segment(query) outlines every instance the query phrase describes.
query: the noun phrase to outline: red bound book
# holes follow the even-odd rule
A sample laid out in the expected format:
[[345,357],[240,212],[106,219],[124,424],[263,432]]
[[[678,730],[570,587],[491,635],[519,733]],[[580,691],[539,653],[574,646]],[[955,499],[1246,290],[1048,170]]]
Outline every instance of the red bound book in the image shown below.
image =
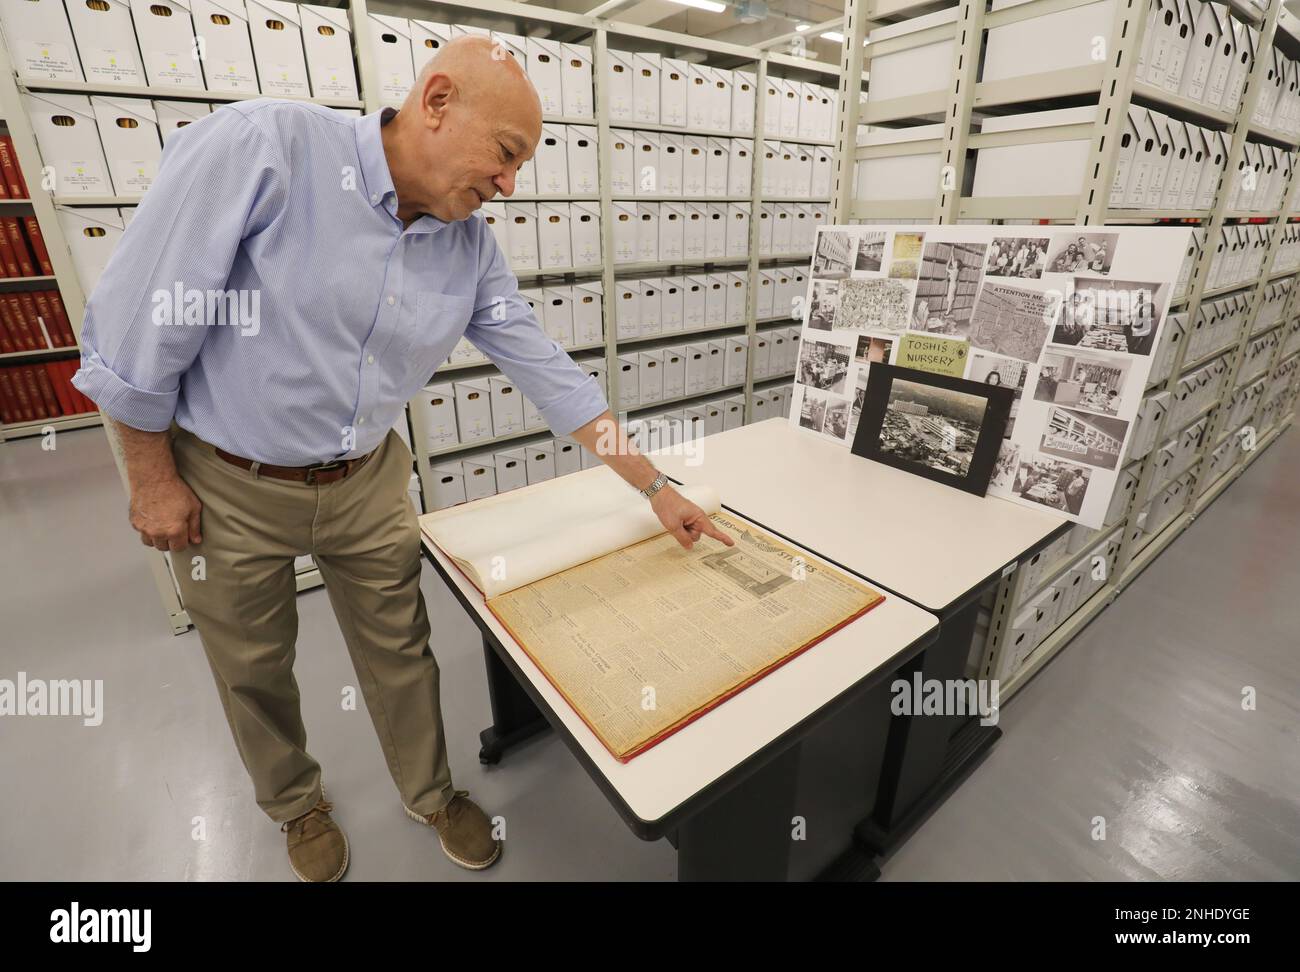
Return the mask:
[[12,323],[7,302],[0,300],[0,353],[14,353],[20,350],[16,329]]
[[70,321],[60,295],[57,290],[45,291],[50,302],[52,310],[58,324],[62,337],[61,347],[76,347],[77,340],[71,326]]
[[26,237],[39,268],[40,274],[50,276],[54,275],[54,269],[37,219],[33,216],[23,216],[22,222]]
[[18,417],[17,421],[26,422],[34,421],[36,417],[20,367],[14,367],[8,369],[17,406]]
[[44,323],[44,333],[38,331],[38,336],[49,335],[49,347],[53,348],[61,346],[60,333],[61,329],[48,299],[48,291],[33,291],[32,295],[40,321]]
[[17,277],[21,276],[17,258],[12,248],[6,231],[0,225],[0,276],[9,277]]
[[21,306],[26,324],[34,342],[34,349],[44,349],[47,345],[38,318],[39,313],[32,293],[19,291],[16,295]]
[[6,294],[1,295],[9,308],[11,320],[16,328],[19,341],[19,350],[37,350],[40,346],[37,342],[26,317],[26,313],[18,294]]
[[34,366],[24,365],[20,370],[35,419],[40,420],[50,417],[45,405],[36,379]]
[[27,277],[36,276],[36,268],[22,233],[20,223],[16,217],[7,217],[2,220],[7,237],[17,262],[20,276]]
[[99,411],[96,403],[83,394],[72,385],[71,380],[79,369],[80,361],[75,359],[63,362],[69,381],[69,385],[75,398],[82,404],[82,411],[92,413]]
[[80,404],[72,397],[75,390],[71,387],[67,376],[59,366],[60,362],[46,362],[44,368],[58,401],[61,413],[66,416],[75,414],[81,411]]
[[0,367],[0,424],[12,424],[20,421],[20,415],[11,384],[9,369]]
[[65,414],[51,382],[49,374],[43,366],[39,364],[33,366],[33,372],[39,393],[46,409],[48,417],[56,417]]
[[10,197],[16,199],[25,199],[30,198],[19,164],[12,137],[8,135],[0,136],[0,168],[3,172],[4,180]]

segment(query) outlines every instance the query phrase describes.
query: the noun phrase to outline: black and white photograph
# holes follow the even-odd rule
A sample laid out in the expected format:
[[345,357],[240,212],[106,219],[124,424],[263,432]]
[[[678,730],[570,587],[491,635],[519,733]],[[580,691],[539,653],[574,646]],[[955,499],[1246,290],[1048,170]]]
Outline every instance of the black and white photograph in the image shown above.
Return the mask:
[[1083,467],[1072,463],[1040,455],[1035,455],[1029,460],[1020,464],[1012,489],[1015,495],[1050,508],[1075,515],[1080,514],[1092,473]]
[[893,339],[864,335],[857,338],[854,358],[857,363],[867,365],[889,361],[894,343]]
[[1119,237],[1117,233],[1087,233],[1072,232],[1054,235],[1046,260],[1046,273],[1081,273],[1108,274],[1112,266]]
[[903,331],[907,327],[912,285],[903,281],[882,278],[845,280],[840,282],[838,309],[834,321],[834,330],[868,331],[872,330]]
[[972,317],[968,338],[972,346],[994,353],[1032,363],[1037,361],[1047,341],[1049,331],[1059,309],[1061,297],[1056,292],[1033,290],[998,281],[984,281]]
[[1042,357],[1034,394],[1036,400],[1073,407],[1110,416],[1117,415],[1122,403],[1123,389],[1129,368],[1129,360],[1123,357],[1082,354],[1049,346]]
[[1129,423],[1115,418],[1092,415],[1053,405],[1050,411],[1046,430],[1038,447],[1043,453],[1110,470],[1117,469]]
[[1039,279],[1045,269],[1048,238],[1012,237],[996,237],[990,242],[985,268],[986,276]]
[[840,280],[824,280],[812,279],[808,326],[812,328],[828,331],[832,329],[839,303]]
[[853,453],[982,496],[986,492],[993,471],[1013,393],[1011,389],[930,372],[877,363],[869,370],[863,413],[853,439]]
[[841,395],[845,394],[846,377],[849,367],[849,349],[822,341],[805,338],[801,343],[797,373],[797,380],[804,385]]
[[803,388],[799,417],[799,426],[821,433],[826,407],[826,396],[809,388]]
[[850,409],[851,403],[848,399],[840,400],[835,400],[828,397],[822,431],[842,441],[846,436],[850,420]]
[[883,265],[886,233],[874,231],[864,231],[859,238],[855,266],[854,270],[866,272],[879,272]]
[[855,434],[859,423],[865,401],[868,373],[860,368],[855,378],[855,386],[851,404],[848,432],[850,438]]
[[1019,446],[1008,439],[1004,438],[997,456],[993,475],[990,484],[991,488],[1007,489],[1012,486],[1015,473],[1017,469],[1020,450]]
[[823,230],[818,233],[812,265],[812,276],[816,278],[841,279],[848,277],[855,261],[855,234],[840,230]]
[[1052,336],[1052,343],[1085,349],[1121,352],[1149,356],[1154,346],[1156,333],[1160,322],[1160,308],[1163,301],[1162,285],[1131,281],[1074,278],[1072,288],[1066,293],[1061,319]]
[[1012,435],[1021,404],[1021,400],[1029,368],[1025,362],[1016,359],[985,354],[976,352],[972,354],[967,378],[987,384],[1012,388],[1014,395],[1003,436],[1009,439]]
[[944,243],[926,243],[917,286],[911,328],[929,333],[961,338],[966,338],[979,287],[987,245],[982,243]]

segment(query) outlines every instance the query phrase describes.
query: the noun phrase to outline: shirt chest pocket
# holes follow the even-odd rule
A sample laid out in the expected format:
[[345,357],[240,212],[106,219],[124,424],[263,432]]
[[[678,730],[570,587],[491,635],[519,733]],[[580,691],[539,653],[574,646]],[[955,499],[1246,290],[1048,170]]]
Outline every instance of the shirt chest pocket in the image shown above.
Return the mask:
[[403,322],[399,351],[407,379],[423,382],[429,379],[437,368],[442,365],[465,330],[473,312],[473,297],[421,290],[417,295],[413,313]]

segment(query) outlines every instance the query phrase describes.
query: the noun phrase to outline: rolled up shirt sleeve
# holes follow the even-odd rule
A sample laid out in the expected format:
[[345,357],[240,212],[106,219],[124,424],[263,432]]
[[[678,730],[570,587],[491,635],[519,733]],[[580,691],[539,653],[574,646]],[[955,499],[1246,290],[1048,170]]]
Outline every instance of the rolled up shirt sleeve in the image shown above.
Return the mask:
[[597,381],[581,369],[556,341],[544,332],[527,302],[518,291],[517,280],[509,268],[492,232],[480,219],[479,254],[480,273],[473,314],[465,333],[466,338],[489,357],[538,409],[555,435],[568,435],[610,409]]
[[192,292],[224,291],[242,240],[270,225],[285,197],[281,174],[285,170],[279,149],[256,124],[235,110],[221,110],[177,131],[168,139],[157,176],[115,250],[86,306],[81,338],[83,359],[72,383],[111,418],[143,431],[165,431],[176,412],[182,377],[195,360],[210,330],[212,302],[205,303],[201,322],[185,319],[175,297]]

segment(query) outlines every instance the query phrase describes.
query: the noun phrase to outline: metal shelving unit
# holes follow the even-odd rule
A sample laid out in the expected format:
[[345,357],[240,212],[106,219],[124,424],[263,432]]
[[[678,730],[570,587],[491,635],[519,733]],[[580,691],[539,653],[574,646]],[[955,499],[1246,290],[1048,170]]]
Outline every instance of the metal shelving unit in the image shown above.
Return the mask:
[[[1084,5],[1092,0],[1034,0],[990,11],[985,0],[959,0],[953,20],[865,45],[873,21],[935,11],[937,5],[905,0],[847,0],[832,202],[832,222],[879,221],[952,222],[957,220],[1059,222],[1080,225],[1168,222],[1198,223],[1207,230],[1184,297],[1176,303],[1193,322],[1203,301],[1232,292],[1250,295],[1235,342],[1184,361],[1190,341],[1180,342],[1168,375],[1145,390],[1148,396],[1173,389],[1181,376],[1219,357],[1232,360],[1220,399],[1175,422],[1168,409],[1161,418],[1152,448],[1139,460],[1139,480],[1119,520],[1089,536],[1084,546],[1038,572],[1027,590],[1025,570],[1016,570],[1002,581],[993,604],[979,675],[994,678],[1002,668],[1014,619],[1035,594],[1105,541],[1119,540],[1119,551],[1102,584],[1047,634],[1017,668],[1003,676],[1002,698],[1009,697],[1112,600],[1291,423],[1293,413],[1287,410],[1270,429],[1259,430],[1257,445],[1211,482],[1202,481],[1211,450],[1238,430],[1221,428],[1250,343],[1275,330],[1280,338],[1267,366],[1268,387],[1294,409],[1297,376],[1284,388],[1274,384],[1280,363],[1300,351],[1285,352],[1286,327],[1300,312],[1300,285],[1291,287],[1277,324],[1256,330],[1253,325],[1268,284],[1298,271],[1272,272],[1284,225],[1296,218],[1289,207],[1300,179],[1292,169],[1278,210],[1263,212],[1228,208],[1237,166],[1249,139],[1296,150],[1296,139],[1250,122],[1269,64],[1257,54],[1237,110],[1232,113],[1200,105],[1137,80],[1133,74],[1151,0],[1117,0],[1104,62],[991,82],[978,79],[985,30]],[[1147,106],[1184,120],[1231,135],[1229,156],[1209,211],[1153,211],[1108,208],[1120,135],[1129,103]],[[1095,121],[1072,127],[1067,136],[1090,140],[1083,187],[1080,194],[991,198],[966,196],[966,166],[972,150],[1008,143],[1005,134],[972,130],[972,115],[1027,111],[1096,103]],[[893,127],[932,123],[941,121],[941,136],[911,143],[918,151],[937,152],[944,177],[932,196],[918,199],[871,201],[855,199],[857,162],[892,154],[878,146],[857,144],[860,123]],[[952,82],[945,90],[869,102],[860,85],[847,80],[870,70],[872,59],[939,41],[951,41],[955,59]],[[1260,278],[1207,290],[1205,286],[1221,227],[1236,220],[1273,226]],[[1159,447],[1199,420],[1209,418],[1195,452],[1159,488],[1168,489],[1183,477],[1192,477],[1177,514],[1152,535],[1139,528],[1145,505],[1155,497]],[[1273,0],[1263,18],[1241,17],[1260,29],[1259,53],[1273,47],[1282,2]]]

